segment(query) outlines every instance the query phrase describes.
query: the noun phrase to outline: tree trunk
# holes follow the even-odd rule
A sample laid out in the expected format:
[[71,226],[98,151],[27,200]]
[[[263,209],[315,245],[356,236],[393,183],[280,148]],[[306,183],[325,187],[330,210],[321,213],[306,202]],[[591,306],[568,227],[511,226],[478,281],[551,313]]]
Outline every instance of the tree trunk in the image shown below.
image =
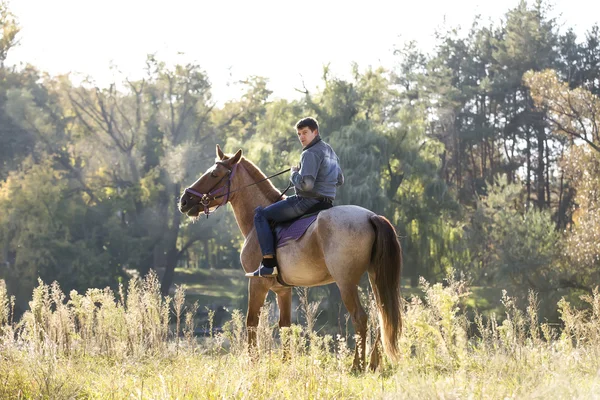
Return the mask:
[[165,271],[162,279],[161,288],[161,292],[163,296],[169,295],[170,288],[173,282],[174,274],[174,270],[177,262],[178,256],[178,252],[176,247],[170,249],[167,253],[167,258],[166,256],[167,263],[165,267]]
[[[165,268],[165,272],[162,279],[161,290],[164,296],[168,295],[173,281],[175,267],[179,257],[179,251],[177,248],[177,242],[181,218],[181,214],[177,208],[173,208],[172,213],[172,222],[166,234],[166,241],[165,246],[167,254]],[[180,190],[180,185],[176,184],[174,190],[178,195]]]
[[[133,156],[130,153],[124,154],[128,161],[132,184],[135,185],[140,185],[140,175]],[[143,202],[138,198],[134,198],[134,203],[136,211],[136,218],[140,216],[144,210]]]
[[551,205],[550,179],[550,156],[549,158],[550,151],[548,143],[548,139],[546,136],[545,141],[545,146],[546,166],[545,171],[546,177],[545,181],[546,185],[546,195],[547,205],[548,209]]
[[461,145],[458,133],[458,130],[456,126],[456,121],[452,125],[454,141],[456,164],[456,173],[457,187],[459,194],[462,187],[462,168]]
[[211,265],[210,264],[210,256],[209,243],[209,239],[208,237],[203,240],[204,261],[204,263],[203,264],[205,268],[210,269]]
[[530,133],[528,128],[526,131],[526,179],[527,197],[527,201],[526,208],[529,209],[529,205],[531,201],[531,152]]
[[[390,199],[394,199],[396,195],[398,189],[402,182],[404,178],[404,174],[395,174],[388,160],[388,171],[390,175],[390,180],[387,192],[387,197]],[[442,162],[442,169],[444,164]]]
[[538,163],[536,172],[537,178],[537,183],[536,187],[537,195],[537,204],[539,209],[544,209],[546,204],[545,187],[546,187],[545,180],[545,130],[540,120],[539,126],[538,124],[537,129],[537,143]]
[[566,217],[563,211],[563,205],[562,207],[563,202],[564,182],[564,172],[562,172],[560,177],[559,196],[558,200],[557,215],[557,219],[556,221],[557,225],[557,229],[560,229],[559,230],[564,228],[563,222],[566,218]]

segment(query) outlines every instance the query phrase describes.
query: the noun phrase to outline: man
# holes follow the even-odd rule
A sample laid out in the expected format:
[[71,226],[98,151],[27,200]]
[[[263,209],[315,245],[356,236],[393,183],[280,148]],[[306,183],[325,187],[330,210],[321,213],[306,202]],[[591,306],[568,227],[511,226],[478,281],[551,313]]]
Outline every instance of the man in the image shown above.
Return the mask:
[[339,163],[339,159],[331,147],[320,138],[318,124],[315,119],[308,117],[300,120],[296,125],[298,137],[303,147],[300,163],[300,167],[292,166],[291,182],[294,186],[296,194],[265,208],[259,207],[255,210],[254,222],[263,256],[262,263],[255,272],[246,274],[247,277],[270,277],[278,275],[274,239],[269,223],[287,221],[303,215],[312,207],[321,202],[333,203],[336,195],[336,188],[344,183],[344,178]]

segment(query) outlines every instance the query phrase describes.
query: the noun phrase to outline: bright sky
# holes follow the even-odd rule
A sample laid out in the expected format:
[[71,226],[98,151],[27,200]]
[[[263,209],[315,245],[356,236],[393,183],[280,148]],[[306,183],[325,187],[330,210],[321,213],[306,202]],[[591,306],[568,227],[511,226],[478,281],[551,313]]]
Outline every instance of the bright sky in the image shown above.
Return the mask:
[[[393,49],[408,40],[416,40],[427,51],[433,46],[435,28],[443,25],[469,27],[477,13],[496,22],[520,0],[413,0],[362,0],[358,1],[308,0],[293,2],[282,0],[101,0],[9,0],[9,7],[21,25],[20,46],[9,53],[8,63],[28,62],[53,75],[69,72],[92,76],[101,87],[113,80],[112,64],[130,78],[142,77],[147,53],[156,53],[158,58],[170,64],[193,61],[200,64],[213,84],[213,96],[220,102],[236,97],[238,93],[231,83],[251,75],[268,76],[275,97],[292,98],[299,96],[294,89],[301,88],[303,79],[310,90],[319,85],[323,65],[330,63],[333,73],[345,77],[350,71],[350,63],[354,61],[362,68],[369,66],[392,66],[394,62]],[[600,2],[593,0],[555,0],[554,13],[565,26],[574,28],[580,38],[595,23],[600,22]]]

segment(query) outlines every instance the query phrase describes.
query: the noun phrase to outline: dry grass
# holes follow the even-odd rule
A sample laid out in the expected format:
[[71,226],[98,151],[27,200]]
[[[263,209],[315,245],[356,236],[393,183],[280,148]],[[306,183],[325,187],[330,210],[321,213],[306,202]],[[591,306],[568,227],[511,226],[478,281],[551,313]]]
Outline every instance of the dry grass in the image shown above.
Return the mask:
[[[397,366],[386,363],[375,373],[354,374],[350,372],[351,354],[346,338],[317,334],[312,329],[317,306],[308,302],[307,293],[301,293],[302,309],[311,328],[295,325],[278,335],[273,307],[266,304],[258,331],[259,343],[257,350],[247,351],[243,314],[237,310],[233,312],[224,332],[199,342],[193,336],[193,315],[197,306],[185,306],[183,289],[177,289],[174,300],[161,298],[156,275],[150,275],[143,280],[133,283],[127,291],[90,290],[84,295],[71,292],[68,302],[57,285],[40,284],[34,291],[30,309],[17,324],[11,321],[11,302],[2,283],[0,289],[0,398],[196,399],[247,398],[357,398],[589,398],[600,397],[600,296],[597,291],[583,299],[590,305],[586,311],[575,310],[563,299],[558,305],[562,320],[561,328],[538,323],[535,295],[530,295],[529,307],[521,311],[506,293],[502,299],[506,310],[501,322],[476,315],[475,322],[469,322],[460,306],[467,289],[462,282],[451,282],[445,287],[422,282],[425,298],[413,298],[405,309],[405,330],[400,341],[402,360]],[[282,343],[288,344],[292,358],[282,362]],[[371,304],[370,320],[375,321]]]

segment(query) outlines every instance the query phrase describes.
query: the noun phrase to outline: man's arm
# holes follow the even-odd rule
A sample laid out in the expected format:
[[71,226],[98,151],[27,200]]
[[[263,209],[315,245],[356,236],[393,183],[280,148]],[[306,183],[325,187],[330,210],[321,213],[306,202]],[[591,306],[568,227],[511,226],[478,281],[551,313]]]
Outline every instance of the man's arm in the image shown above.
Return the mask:
[[292,183],[293,181],[295,187],[303,191],[310,191],[314,188],[315,178],[311,176],[307,176],[303,177],[297,172],[296,173],[296,178],[295,180],[293,175],[292,178]]
[[301,164],[301,168],[298,170],[293,170],[291,177],[291,181],[298,190],[305,191],[310,191],[313,189],[319,167],[320,161],[316,155],[310,152],[306,151],[302,153]]
[[342,172],[341,168],[338,163],[338,173],[337,182],[336,186],[338,187],[344,184],[344,176]]

